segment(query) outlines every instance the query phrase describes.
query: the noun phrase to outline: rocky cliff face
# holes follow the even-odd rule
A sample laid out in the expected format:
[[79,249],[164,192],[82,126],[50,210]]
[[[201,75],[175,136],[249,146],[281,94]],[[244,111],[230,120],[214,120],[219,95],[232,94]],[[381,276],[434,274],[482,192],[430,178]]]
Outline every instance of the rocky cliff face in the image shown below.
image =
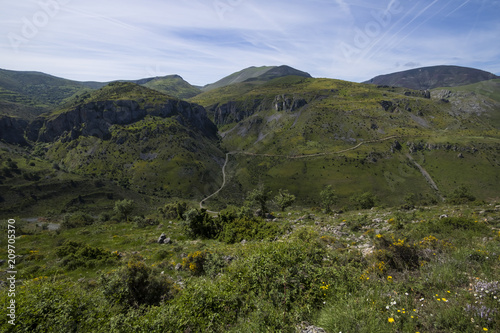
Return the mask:
[[71,110],[43,118],[38,118],[30,124],[27,130],[27,137],[32,141],[52,142],[58,139],[65,141],[76,139],[81,135],[88,136],[96,136],[102,139],[107,139],[111,136],[109,129],[112,125],[126,125],[140,120],[147,116],[174,117],[183,125],[194,127],[207,137],[212,138],[217,138],[217,127],[207,118],[205,109],[198,105],[179,100],[171,100],[162,104],[147,104],[142,101],[126,100],[93,102],[77,106]]
[[27,143],[24,137],[24,133],[28,122],[22,119],[2,115],[0,118],[0,140],[4,140],[5,142],[13,144],[26,145]]
[[281,111],[292,112],[306,105],[307,103],[306,99],[285,95],[276,95],[273,100],[255,99],[251,101],[243,102],[230,101],[222,104],[216,104],[209,108],[209,112],[214,113],[214,121],[216,125],[222,125],[241,121],[244,119],[249,117],[255,113],[267,109],[273,109],[276,111]]

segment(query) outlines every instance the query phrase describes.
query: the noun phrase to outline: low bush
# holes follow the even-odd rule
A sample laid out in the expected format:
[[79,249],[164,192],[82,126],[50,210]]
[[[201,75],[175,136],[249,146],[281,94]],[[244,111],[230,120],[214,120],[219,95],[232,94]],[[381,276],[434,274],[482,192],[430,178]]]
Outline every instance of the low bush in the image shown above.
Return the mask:
[[72,241],[68,241],[56,249],[56,255],[60,258],[62,258],[60,264],[68,270],[73,270],[80,267],[94,267],[103,264],[112,264],[117,260],[117,256],[101,248],[96,247],[92,247],[82,242]]
[[77,213],[69,214],[65,215],[61,224],[61,228],[65,229],[69,229],[81,227],[91,225],[94,223],[94,218],[90,215],[86,213],[82,212],[75,212]]
[[131,307],[137,307],[143,305],[157,305],[161,302],[172,298],[175,292],[173,282],[163,275],[155,273],[151,268],[147,266],[142,261],[130,260],[127,265],[112,273],[101,275],[99,282],[102,288],[104,296],[113,304]]

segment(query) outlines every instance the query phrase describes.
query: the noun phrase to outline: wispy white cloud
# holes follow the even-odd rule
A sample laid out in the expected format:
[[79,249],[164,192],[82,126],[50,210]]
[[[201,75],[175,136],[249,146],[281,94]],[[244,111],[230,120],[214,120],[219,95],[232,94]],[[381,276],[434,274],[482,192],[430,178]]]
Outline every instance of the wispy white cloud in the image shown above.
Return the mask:
[[122,78],[132,79],[156,75],[179,74],[191,83],[201,85],[215,81],[228,74],[249,66],[286,64],[308,72],[315,76],[361,81],[376,75],[397,69],[397,64],[418,63],[423,65],[444,63],[454,61],[463,66],[478,66],[491,71],[500,71],[496,64],[500,63],[500,43],[496,17],[490,13],[500,10],[498,1],[467,0],[457,3],[450,0],[353,0],[270,1],[258,0],[191,0],[175,1],[147,0],[143,1],[117,0],[100,1],[48,0],[34,1],[9,1],[0,12],[0,67],[18,70],[37,70],[72,79],[105,81]]

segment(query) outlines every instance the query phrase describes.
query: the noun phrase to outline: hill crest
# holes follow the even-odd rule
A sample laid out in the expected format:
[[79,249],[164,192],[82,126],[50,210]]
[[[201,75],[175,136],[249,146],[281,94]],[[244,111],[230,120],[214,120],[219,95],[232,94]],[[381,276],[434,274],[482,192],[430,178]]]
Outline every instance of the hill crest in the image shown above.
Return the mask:
[[496,75],[482,70],[466,67],[447,65],[436,66],[424,67],[382,75],[377,76],[363,83],[401,87],[418,90],[427,90],[442,87],[452,87],[471,84],[479,82],[498,78]]

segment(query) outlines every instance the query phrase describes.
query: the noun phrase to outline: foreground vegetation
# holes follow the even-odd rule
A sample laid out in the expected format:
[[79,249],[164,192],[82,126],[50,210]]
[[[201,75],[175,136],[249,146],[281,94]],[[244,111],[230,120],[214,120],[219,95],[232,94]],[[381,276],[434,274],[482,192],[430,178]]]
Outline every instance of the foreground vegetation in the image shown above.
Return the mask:
[[[287,211],[255,217],[245,208],[229,207],[215,217],[202,210],[194,209],[183,203],[170,204],[147,216],[134,216],[132,201],[118,201],[114,209],[97,217],[77,212],[62,217],[60,230],[49,230],[48,221],[42,220],[35,224],[17,219],[17,264],[18,274],[16,326],[9,325],[5,316],[0,319],[2,331],[32,332],[295,332],[308,325],[316,325],[330,332],[492,332],[500,330],[500,205],[484,203],[454,206],[410,207],[400,210],[374,209],[325,214],[318,210]],[[332,195],[326,188],[324,207],[330,207]],[[9,300],[4,287],[1,294],[2,304]],[[169,241],[158,242],[161,233]],[[2,247],[2,258],[8,252]]]

